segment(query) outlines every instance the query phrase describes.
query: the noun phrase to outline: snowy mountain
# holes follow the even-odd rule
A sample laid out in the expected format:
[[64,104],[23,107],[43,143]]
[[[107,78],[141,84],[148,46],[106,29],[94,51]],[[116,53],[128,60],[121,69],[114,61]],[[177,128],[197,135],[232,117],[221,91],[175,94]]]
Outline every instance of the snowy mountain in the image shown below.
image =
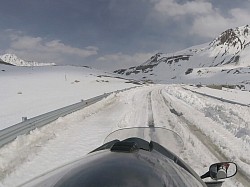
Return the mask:
[[129,69],[121,69],[114,71],[116,73],[142,80],[146,80],[158,83],[179,83],[224,84],[232,84],[242,88],[250,89],[250,80],[249,76],[250,70],[250,47],[250,28],[247,24],[246,26],[238,27],[234,29],[229,29],[222,33],[210,43],[206,43],[202,45],[196,46],[174,53],[157,53],[144,63],[138,66],[127,68]]
[[26,61],[19,58],[14,54],[5,54],[0,56],[0,60],[6,63],[7,63],[17,66],[42,66],[53,65],[57,65],[54,63],[41,63],[33,61]]
[[12,65],[12,66],[14,65],[6,62],[4,62],[0,57],[0,64],[8,65]]

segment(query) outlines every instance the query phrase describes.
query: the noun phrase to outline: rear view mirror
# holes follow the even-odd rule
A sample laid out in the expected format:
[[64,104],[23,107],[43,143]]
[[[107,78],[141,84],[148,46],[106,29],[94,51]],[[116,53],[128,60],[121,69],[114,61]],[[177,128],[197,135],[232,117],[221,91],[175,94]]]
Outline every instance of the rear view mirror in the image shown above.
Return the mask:
[[233,177],[237,172],[237,165],[235,163],[231,162],[222,162],[220,163],[216,163],[211,165],[209,169],[210,175],[211,178],[216,180],[228,178]]

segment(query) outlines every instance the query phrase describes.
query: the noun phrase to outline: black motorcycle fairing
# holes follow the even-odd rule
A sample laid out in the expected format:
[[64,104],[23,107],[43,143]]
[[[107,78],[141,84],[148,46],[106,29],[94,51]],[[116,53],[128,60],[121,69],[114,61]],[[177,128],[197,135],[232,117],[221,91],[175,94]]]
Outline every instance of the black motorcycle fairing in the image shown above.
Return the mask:
[[[117,186],[146,186],[169,186],[174,187],[181,186],[185,187],[190,186],[195,186],[199,187],[204,185],[189,173],[181,167],[176,164],[171,160],[165,157],[154,150],[151,152],[140,149],[140,150],[131,153],[117,152],[113,152],[106,150],[94,153],[95,155],[91,156],[91,159],[81,164],[74,168],[64,176],[56,183],[55,187],[78,186],[108,186],[112,187]],[[97,155],[102,155],[101,157]]]
[[[170,130],[162,128],[144,128],[129,128],[124,131],[119,130],[110,134],[105,140],[110,140],[108,142],[94,150],[84,157],[64,165],[36,178],[36,179],[29,181],[24,184],[25,187],[44,186],[55,186],[59,187],[70,186],[138,186],[168,186],[172,187],[179,186],[184,186],[205,187],[206,185],[192,169],[176,155],[181,154],[183,143],[179,135]],[[131,131],[133,135],[131,137]],[[128,175],[130,173],[133,175]]]
[[[138,149],[141,149],[146,151],[150,151],[154,150],[160,153],[166,157],[172,160],[192,175],[198,180],[201,182],[203,182],[196,172],[190,167],[181,159],[176,155],[172,152],[168,150],[159,144],[153,141],[150,142],[150,143],[140,138],[132,137],[134,138],[128,138],[122,141],[116,140],[114,140],[103,145],[91,152],[91,153],[102,150],[109,149],[112,151],[112,149],[116,143],[117,144],[120,143],[120,144],[128,142],[135,142],[137,146]],[[120,147],[119,151],[115,151],[118,152],[129,152],[124,150],[123,151]]]

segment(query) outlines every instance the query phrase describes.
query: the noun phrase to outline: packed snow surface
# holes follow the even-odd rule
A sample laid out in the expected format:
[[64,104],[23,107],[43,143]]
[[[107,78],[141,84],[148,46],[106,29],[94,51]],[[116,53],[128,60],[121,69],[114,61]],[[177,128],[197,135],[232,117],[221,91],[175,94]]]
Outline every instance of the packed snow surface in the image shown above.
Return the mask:
[[62,107],[79,102],[83,99],[88,99],[99,95],[117,90],[135,86],[134,84],[126,83],[126,80],[109,77],[110,75],[103,72],[82,67],[63,66],[29,67],[19,67],[0,65],[0,83],[1,87],[0,96],[0,130],[17,123],[21,122],[23,116],[24,117],[31,118],[36,116]]
[[[155,127],[165,127],[178,133],[184,141],[184,149],[179,156],[186,162],[200,175],[206,172],[210,164],[227,160],[236,162],[240,170],[236,177],[225,180],[224,187],[247,186],[250,178],[250,107],[230,103],[198,94],[192,91],[209,94],[219,98],[224,97],[228,100],[232,100],[242,103],[249,103],[249,97],[248,92],[228,90],[217,90],[206,88],[198,88],[185,85],[150,85],[136,88],[111,95],[101,101],[55,121],[39,129],[34,130],[27,135],[20,136],[14,141],[6,145],[0,149],[0,186],[17,186],[58,167],[83,157],[89,152],[102,144],[106,136],[114,130],[129,127],[147,126],[153,123]],[[9,111],[24,107],[27,111],[29,107],[33,107],[31,111],[37,114],[42,113],[55,108],[76,102],[83,98],[89,98],[104,92],[131,86],[123,80],[104,77],[98,77],[82,72],[84,68],[80,70],[70,67],[61,67],[55,71],[44,70],[28,69],[16,70],[11,68],[1,73],[1,82],[3,78],[6,83],[1,91],[1,107],[7,107],[11,103]],[[4,98],[11,97],[16,101],[27,93],[28,102],[20,107],[18,102],[9,103],[3,102]],[[42,101],[32,98],[32,94],[37,88]],[[5,118],[6,124],[12,125],[8,122],[12,118]],[[13,76],[2,75],[9,71]],[[17,94],[18,90],[24,94]],[[50,109],[45,106],[50,104]],[[76,84],[75,80],[81,81]],[[48,100],[47,104],[42,103]],[[108,88],[103,85],[108,84]],[[39,87],[43,84],[43,89]],[[105,82],[108,78],[109,82]]]

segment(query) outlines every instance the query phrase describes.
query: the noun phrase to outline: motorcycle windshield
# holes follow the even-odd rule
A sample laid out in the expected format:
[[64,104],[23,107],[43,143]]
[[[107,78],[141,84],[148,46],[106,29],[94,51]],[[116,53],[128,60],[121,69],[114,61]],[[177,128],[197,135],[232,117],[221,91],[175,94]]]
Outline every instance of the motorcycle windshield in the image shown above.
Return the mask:
[[178,155],[182,152],[184,145],[182,138],[176,133],[172,130],[160,127],[134,127],[130,128],[126,128],[117,130],[111,133],[105,138],[104,143],[106,143],[117,139],[121,141],[126,139],[129,138],[140,138],[145,140],[149,142],[153,141],[159,144],[165,148],[169,150],[175,154]]

